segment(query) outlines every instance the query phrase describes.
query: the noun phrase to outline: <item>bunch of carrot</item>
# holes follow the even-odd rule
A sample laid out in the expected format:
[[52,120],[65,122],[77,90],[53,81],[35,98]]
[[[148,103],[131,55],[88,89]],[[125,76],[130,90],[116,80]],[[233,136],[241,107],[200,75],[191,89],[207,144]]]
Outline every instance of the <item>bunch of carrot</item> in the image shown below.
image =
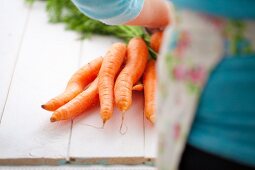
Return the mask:
[[[128,111],[132,103],[132,91],[144,91],[144,114],[149,121],[153,123],[155,122],[155,101],[156,81],[155,60],[149,58],[148,46],[142,38],[137,37],[130,40],[127,45],[123,43],[114,43],[107,52],[104,57],[100,57],[95,59],[78,70],[70,79],[64,92],[41,106],[42,108],[49,111],[54,111],[50,119],[52,122],[71,119],[76,117],[81,114],[86,110],[100,103],[100,114],[104,125],[112,116],[114,104],[122,112]],[[159,32],[152,35],[150,43],[151,48],[158,52],[161,43],[162,33]],[[143,83],[137,83],[141,81]]]

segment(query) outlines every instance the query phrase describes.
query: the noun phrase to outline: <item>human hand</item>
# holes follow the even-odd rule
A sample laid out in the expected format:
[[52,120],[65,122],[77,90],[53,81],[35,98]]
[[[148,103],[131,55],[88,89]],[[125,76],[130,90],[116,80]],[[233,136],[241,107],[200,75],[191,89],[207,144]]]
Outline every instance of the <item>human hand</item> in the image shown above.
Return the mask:
[[126,23],[126,25],[135,25],[144,26],[151,29],[162,29],[166,27],[167,25],[171,23],[171,4],[167,2],[164,0],[145,0],[143,8],[140,14],[134,19]]

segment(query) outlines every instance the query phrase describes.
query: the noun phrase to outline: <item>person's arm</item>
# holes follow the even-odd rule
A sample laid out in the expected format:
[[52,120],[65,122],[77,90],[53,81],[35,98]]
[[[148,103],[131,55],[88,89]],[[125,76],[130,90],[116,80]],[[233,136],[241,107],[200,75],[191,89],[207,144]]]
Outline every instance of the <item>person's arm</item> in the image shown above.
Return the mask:
[[167,25],[169,21],[168,14],[169,9],[167,3],[163,0],[72,0],[81,12],[90,17],[94,19],[99,20],[107,24],[112,25],[124,24],[129,25],[137,25],[154,28],[163,27]]
[[145,0],[144,3],[143,7],[139,15],[135,18],[131,20],[126,23],[128,25],[139,25],[151,28],[157,28],[164,27],[168,25],[170,21],[169,15],[170,9],[166,1],[164,0]]

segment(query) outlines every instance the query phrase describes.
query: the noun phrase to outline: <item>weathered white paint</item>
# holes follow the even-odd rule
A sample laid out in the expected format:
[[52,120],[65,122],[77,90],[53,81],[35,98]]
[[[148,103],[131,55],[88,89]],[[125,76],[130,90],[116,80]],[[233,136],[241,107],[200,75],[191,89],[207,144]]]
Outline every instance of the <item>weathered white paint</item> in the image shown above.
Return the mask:
[[28,20],[30,11],[29,7],[24,4],[24,1],[20,0],[0,0],[0,19],[1,23],[0,30],[0,79],[1,77],[0,86],[0,123],[6,99],[11,80],[15,65],[15,62],[18,56],[23,37],[26,28],[26,24]]
[[[63,25],[52,25],[48,24],[43,2],[37,2],[33,7],[19,55],[19,59],[15,69],[14,75],[4,113],[0,127],[0,164],[8,163],[8,164],[17,162],[27,164],[36,164],[53,163],[57,160],[65,159],[67,156],[67,152],[70,130],[70,122],[50,123],[49,118],[51,113],[47,112],[40,108],[40,104],[62,91],[71,74],[76,70],[79,59],[80,45],[81,42],[77,41],[74,33],[65,31]],[[35,159],[34,161],[30,159]]]
[[[106,164],[123,163],[131,163],[135,164],[140,163],[144,161],[144,135],[143,126],[142,103],[142,96],[136,93],[134,96],[133,104],[129,111],[126,112],[124,125],[126,125],[128,129],[127,130],[126,134],[122,135],[119,131],[121,122],[121,114],[116,108],[112,118],[108,121],[103,129],[97,129],[88,125],[92,125],[98,127],[102,126],[102,121],[99,115],[99,107],[90,110],[86,112],[82,115],[74,120],[72,131],[72,136],[71,141],[70,152],[69,156],[79,162],[87,163],[93,162]],[[126,130],[124,126],[122,131]],[[132,159],[132,161],[128,160]]]
[[107,52],[108,48],[110,48],[112,44],[116,42],[120,42],[121,40],[118,39],[113,37],[106,36],[102,36],[94,35],[93,37],[83,40],[82,45],[81,52],[80,65],[83,65],[98,57],[103,56]]
[[[121,114],[116,108],[112,119],[106,124],[104,129],[96,129],[88,125],[101,126],[102,122],[99,115],[99,106],[88,111],[73,121],[73,126],[71,121],[56,123],[49,123],[50,113],[41,109],[39,104],[42,104],[55,95],[63,91],[68,80],[73,73],[78,67],[87,63],[98,56],[103,56],[112,43],[121,41],[117,39],[103,36],[94,36],[90,39],[79,42],[76,33],[64,31],[63,24],[55,25],[48,24],[43,2],[36,2],[28,16],[29,10],[23,7],[25,11],[22,18],[18,21],[21,29],[15,28],[15,22],[9,21],[5,19],[8,24],[13,24],[10,28],[0,29],[0,34],[7,43],[0,41],[0,45],[3,45],[4,49],[0,47],[0,54],[4,56],[4,60],[0,62],[0,71],[1,82],[1,94],[7,95],[7,91],[2,88],[8,89],[11,78],[12,71],[14,70],[14,74],[12,81],[0,127],[0,164],[49,164],[64,163],[66,159],[71,158],[72,163],[80,163],[119,164],[123,163],[132,164],[138,164],[155,157],[156,137],[154,127],[151,127],[143,117],[143,99],[142,95],[136,92],[133,98],[133,104],[131,108],[125,115],[125,120],[124,124],[128,127],[127,133],[122,136],[119,132],[121,121]],[[0,10],[4,1],[9,7],[15,0],[9,1],[5,0],[0,2]],[[9,30],[14,37],[6,38]],[[5,96],[4,100],[0,99],[0,109],[5,101]],[[15,57],[18,57],[16,68],[14,69]],[[0,21],[4,20],[1,12]],[[17,13],[9,18],[19,15],[20,14]],[[11,61],[8,56],[13,56]]]

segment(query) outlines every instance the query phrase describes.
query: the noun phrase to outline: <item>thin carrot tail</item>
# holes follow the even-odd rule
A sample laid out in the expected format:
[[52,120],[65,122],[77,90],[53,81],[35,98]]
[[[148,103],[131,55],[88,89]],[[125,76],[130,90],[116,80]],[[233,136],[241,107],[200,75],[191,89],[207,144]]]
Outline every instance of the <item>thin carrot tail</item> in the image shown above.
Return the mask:
[[105,122],[107,121],[111,118],[113,113],[113,109],[110,107],[105,107],[101,108],[100,114],[101,116],[102,121],[103,119],[103,124],[107,123]]

